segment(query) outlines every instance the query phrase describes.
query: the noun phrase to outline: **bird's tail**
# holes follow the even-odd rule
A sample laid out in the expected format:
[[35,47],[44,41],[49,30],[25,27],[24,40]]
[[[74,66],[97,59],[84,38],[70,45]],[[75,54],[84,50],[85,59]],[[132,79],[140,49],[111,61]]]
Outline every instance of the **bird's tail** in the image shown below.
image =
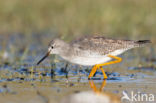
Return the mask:
[[147,44],[151,43],[151,41],[149,40],[140,40],[133,42],[135,43],[135,47],[141,47]]

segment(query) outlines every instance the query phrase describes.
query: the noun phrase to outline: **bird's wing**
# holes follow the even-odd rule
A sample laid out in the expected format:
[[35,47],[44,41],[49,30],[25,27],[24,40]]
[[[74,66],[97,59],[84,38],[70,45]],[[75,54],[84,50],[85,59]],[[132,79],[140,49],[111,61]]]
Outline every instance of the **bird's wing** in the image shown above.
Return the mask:
[[110,39],[103,37],[99,37],[99,36],[97,37],[92,37],[82,38],[71,43],[71,45],[77,47],[82,50],[88,50],[100,53],[101,55],[110,54],[108,53],[112,52],[116,50],[129,48],[128,47],[127,43],[128,44],[129,44],[134,41],[126,40],[120,40]]

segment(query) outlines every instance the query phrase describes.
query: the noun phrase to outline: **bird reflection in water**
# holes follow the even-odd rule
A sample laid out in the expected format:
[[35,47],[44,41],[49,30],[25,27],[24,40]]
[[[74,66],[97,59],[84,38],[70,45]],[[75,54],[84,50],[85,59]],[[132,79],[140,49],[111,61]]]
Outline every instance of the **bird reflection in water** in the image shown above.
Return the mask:
[[109,92],[103,92],[103,89],[106,85],[106,80],[103,80],[103,81],[100,88],[98,89],[95,84],[93,80],[89,80],[89,84],[92,89],[92,91],[83,91],[76,93],[71,94],[73,95],[67,96],[67,97],[63,99],[61,103],[121,103],[119,96],[111,93]]
[[100,88],[98,90],[93,80],[89,80],[89,84],[91,88],[92,88],[95,93],[99,93],[102,92],[102,91],[106,84],[106,80],[103,80],[103,81]]

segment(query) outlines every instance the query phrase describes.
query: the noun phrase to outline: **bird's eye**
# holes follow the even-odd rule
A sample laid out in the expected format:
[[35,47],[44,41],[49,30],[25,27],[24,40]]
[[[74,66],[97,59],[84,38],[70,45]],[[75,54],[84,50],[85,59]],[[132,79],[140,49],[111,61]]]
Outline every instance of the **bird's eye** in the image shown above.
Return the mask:
[[52,49],[55,47],[51,46]]

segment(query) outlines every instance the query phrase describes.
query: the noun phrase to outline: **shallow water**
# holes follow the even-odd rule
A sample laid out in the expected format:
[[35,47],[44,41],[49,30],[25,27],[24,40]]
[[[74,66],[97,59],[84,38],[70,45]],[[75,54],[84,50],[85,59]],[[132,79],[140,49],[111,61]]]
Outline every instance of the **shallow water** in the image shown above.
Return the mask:
[[[100,102],[101,95],[103,99],[104,98],[108,97],[113,98],[112,100],[120,102],[121,98],[123,95],[123,91],[127,93],[130,97],[132,92],[136,94],[142,94],[140,93],[151,94],[156,95],[156,75],[155,68],[145,67],[131,67],[127,68],[126,73],[120,68],[120,71],[116,70],[117,72],[107,71],[108,79],[104,81],[106,82],[104,86],[102,87],[104,80],[103,80],[101,71],[98,71],[95,76],[92,80],[88,80],[87,76],[89,75],[90,69],[86,68],[81,68],[77,69],[78,67],[74,65],[70,65],[70,66],[66,68],[64,67],[60,67],[59,69],[60,64],[56,65],[57,68],[46,66],[40,66],[38,67],[25,65],[21,66],[18,67],[20,68],[13,68],[9,65],[5,65],[1,66],[1,70],[0,71],[1,75],[0,84],[0,101],[4,103],[40,103],[69,103],[73,101],[76,103],[80,103],[79,98],[82,98],[81,95],[91,95],[93,100],[91,100],[97,102],[97,98]],[[100,94],[98,93],[98,98],[97,95],[97,91],[101,88]],[[129,103],[130,102],[126,100],[122,101],[125,102]],[[143,102],[147,103],[145,101],[145,100]],[[80,101],[83,102],[83,100]]]

